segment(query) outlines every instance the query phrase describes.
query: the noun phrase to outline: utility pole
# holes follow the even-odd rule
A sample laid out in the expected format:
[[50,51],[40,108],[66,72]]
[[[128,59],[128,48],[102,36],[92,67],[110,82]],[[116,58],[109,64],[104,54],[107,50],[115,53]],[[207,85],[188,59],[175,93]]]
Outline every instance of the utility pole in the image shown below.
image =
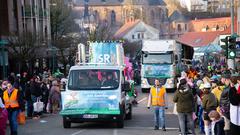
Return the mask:
[[[234,0],[231,0],[231,35],[235,34],[234,33]],[[235,65],[234,64],[235,60],[233,59],[228,59],[227,61],[229,70],[230,68],[234,70],[235,69]]]

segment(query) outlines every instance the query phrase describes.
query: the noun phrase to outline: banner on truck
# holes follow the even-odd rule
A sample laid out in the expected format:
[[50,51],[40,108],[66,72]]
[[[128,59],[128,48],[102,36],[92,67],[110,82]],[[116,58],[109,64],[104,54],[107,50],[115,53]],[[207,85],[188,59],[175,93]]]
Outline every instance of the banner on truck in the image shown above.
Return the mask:
[[114,43],[116,42],[111,43],[101,42],[100,43],[96,42],[92,42],[91,44],[90,42],[89,49],[90,63],[98,63],[111,64],[115,65],[118,64],[117,55],[117,45],[120,43]]
[[82,91],[81,89],[81,92],[77,91],[78,92],[64,92],[61,94],[62,98],[62,111],[59,113],[63,115],[82,114],[120,114],[119,103],[118,99],[120,98],[116,95],[118,95],[118,91],[114,90],[99,91],[95,90],[90,90]]
[[172,65],[165,65],[149,64],[145,64],[143,67],[144,77],[148,77],[161,78],[169,78],[170,76],[171,70],[170,66]]

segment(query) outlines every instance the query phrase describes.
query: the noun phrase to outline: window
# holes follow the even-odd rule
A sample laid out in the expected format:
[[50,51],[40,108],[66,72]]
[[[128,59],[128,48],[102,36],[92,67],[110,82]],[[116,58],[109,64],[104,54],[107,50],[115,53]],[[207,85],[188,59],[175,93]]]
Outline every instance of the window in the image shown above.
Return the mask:
[[103,69],[86,69],[84,70],[72,70],[70,73],[69,77],[68,88],[71,90],[104,90],[117,89],[119,86],[120,77],[120,73],[119,70]]
[[209,27],[207,24],[206,28],[206,32],[209,28]]
[[181,24],[178,24],[177,27],[178,32],[181,32],[182,31]]
[[138,39],[142,38],[141,37],[139,32],[138,35]]
[[155,18],[155,14],[153,10],[151,12],[151,20],[154,20]]
[[187,31],[187,24],[185,24],[185,31]]
[[144,39],[144,33],[142,33],[142,39]]
[[132,35],[132,39],[135,39],[135,37],[136,36]]
[[111,15],[111,23],[112,25],[115,24],[116,20],[116,14],[114,10],[112,10]]
[[99,14],[97,10],[95,10],[94,13],[94,20],[98,22],[99,20]]
[[163,18],[162,9],[159,9],[159,19],[162,20]]

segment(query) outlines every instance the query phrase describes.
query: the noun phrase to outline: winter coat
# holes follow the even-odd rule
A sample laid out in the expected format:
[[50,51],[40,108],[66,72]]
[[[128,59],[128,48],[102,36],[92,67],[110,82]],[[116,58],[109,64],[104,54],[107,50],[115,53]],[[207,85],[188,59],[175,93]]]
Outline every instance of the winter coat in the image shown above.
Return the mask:
[[190,89],[191,88],[186,88],[188,89],[181,90],[177,90],[173,98],[173,101],[177,103],[177,112],[180,113],[191,113],[193,112],[194,104],[194,97]]
[[6,109],[2,108],[0,108],[0,135],[5,135],[6,133],[6,125],[8,118],[8,113]]
[[229,92],[230,106],[230,119],[231,123],[232,123],[237,126],[240,126],[240,94],[237,94],[237,89],[236,91],[235,87],[231,87],[233,88],[230,88]]
[[222,118],[213,125],[211,126],[214,126],[214,135],[225,135],[224,128],[225,123],[224,125],[224,119]]
[[47,84],[43,83],[41,86],[41,88],[43,95],[42,101],[45,103],[49,102],[48,101],[49,94],[49,90],[47,86]]
[[41,90],[40,83],[36,82],[32,82],[30,85],[31,96],[32,95],[38,97],[42,96],[42,91]]
[[202,106],[204,110],[204,111],[209,112],[212,110],[215,110],[216,109],[218,104],[217,105],[217,100],[214,94],[210,92],[210,93],[204,95],[202,101]]
[[222,111],[223,115],[229,119],[230,119],[230,106],[229,93],[230,87],[225,87],[221,95],[220,100],[220,107]]
[[49,99],[49,103],[52,104],[56,103],[60,103],[61,99],[60,88],[57,86],[52,86],[49,94],[49,98],[47,99]]

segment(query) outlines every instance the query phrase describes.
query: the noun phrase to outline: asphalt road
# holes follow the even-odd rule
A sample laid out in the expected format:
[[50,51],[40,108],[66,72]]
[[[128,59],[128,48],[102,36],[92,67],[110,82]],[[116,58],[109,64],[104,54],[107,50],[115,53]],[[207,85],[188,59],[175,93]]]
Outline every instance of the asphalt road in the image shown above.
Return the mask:
[[166,112],[166,127],[167,131],[165,132],[161,130],[153,130],[154,122],[152,109],[148,110],[146,106],[147,102],[147,98],[148,94],[139,92],[138,100],[139,104],[133,108],[133,116],[132,120],[125,120],[125,127],[122,129],[115,128],[115,125],[111,123],[88,123],[72,124],[72,128],[68,129],[64,129],[62,125],[62,117],[59,115],[44,115],[41,119],[37,120],[33,120],[31,119],[27,120],[26,125],[20,125],[18,131],[20,135],[160,135],[158,134],[165,135],[178,135],[178,120],[176,115],[172,114],[173,105],[172,100],[173,93],[168,94],[169,108]]

